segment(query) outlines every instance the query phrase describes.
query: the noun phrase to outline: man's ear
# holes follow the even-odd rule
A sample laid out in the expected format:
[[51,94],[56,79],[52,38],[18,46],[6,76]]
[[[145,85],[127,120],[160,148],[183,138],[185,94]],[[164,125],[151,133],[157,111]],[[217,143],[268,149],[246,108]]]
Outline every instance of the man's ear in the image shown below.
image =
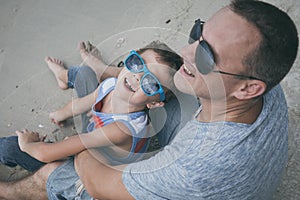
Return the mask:
[[242,85],[241,86],[235,93],[234,91],[234,95],[237,99],[241,100],[245,100],[254,98],[262,95],[266,90],[266,84],[263,82],[259,80],[248,80]]
[[147,106],[148,110],[149,109],[155,108],[162,107],[166,104],[163,102],[151,102],[153,103],[148,103]]

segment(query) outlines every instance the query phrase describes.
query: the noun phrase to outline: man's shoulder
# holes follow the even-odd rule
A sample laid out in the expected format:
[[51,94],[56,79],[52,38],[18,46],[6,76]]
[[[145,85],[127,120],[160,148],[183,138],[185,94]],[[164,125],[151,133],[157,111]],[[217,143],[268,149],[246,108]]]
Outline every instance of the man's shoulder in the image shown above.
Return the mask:
[[278,84],[263,96],[264,97],[264,101],[267,103],[271,103],[271,104],[276,102],[281,105],[286,106],[286,102],[284,93],[282,87]]
[[275,121],[282,120],[286,120],[287,118],[287,104],[283,90],[281,86],[277,85],[267,93],[263,96],[264,103],[263,105],[263,109],[257,121],[260,122],[261,120],[265,120],[272,121],[271,124]]

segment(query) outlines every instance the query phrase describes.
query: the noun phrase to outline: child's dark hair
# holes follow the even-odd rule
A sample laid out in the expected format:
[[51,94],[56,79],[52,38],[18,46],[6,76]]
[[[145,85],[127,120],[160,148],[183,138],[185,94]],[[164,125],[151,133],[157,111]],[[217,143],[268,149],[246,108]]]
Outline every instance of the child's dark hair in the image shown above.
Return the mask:
[[178,69],[182,66],[183,62],[183,59],[174,51],[164,43],[163,43],[159,41],[154,41],[139,50],[136,51],[140,54],[148,50],[151,50],[155,52],[159,57],[159,61],[164,64],[170,67],[169,73],[172,78],[172,82],[171,82],[169,87],[165,94],[166,97],[165,102],[167,102],[174,96],[172,90],[175,90],[175,87],[173,79],[174,75]]

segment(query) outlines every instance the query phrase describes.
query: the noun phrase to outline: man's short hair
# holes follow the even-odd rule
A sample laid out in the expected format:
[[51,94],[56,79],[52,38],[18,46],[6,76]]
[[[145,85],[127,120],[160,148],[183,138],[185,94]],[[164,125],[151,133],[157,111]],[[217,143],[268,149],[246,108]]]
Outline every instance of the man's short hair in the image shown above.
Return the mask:
[[232,11],[245,19],[257,28],[262,38],[258,46],[244,59],[243,63],[247,68],[247,72],[251,75],[259,78],[265,81],[267,87],[266,91],[268,91],[280,82],[290,70],[296,58],[298,47],[298,36],[295,24],[287,14],[271,4],[254,0],[235,0],[228,6]]

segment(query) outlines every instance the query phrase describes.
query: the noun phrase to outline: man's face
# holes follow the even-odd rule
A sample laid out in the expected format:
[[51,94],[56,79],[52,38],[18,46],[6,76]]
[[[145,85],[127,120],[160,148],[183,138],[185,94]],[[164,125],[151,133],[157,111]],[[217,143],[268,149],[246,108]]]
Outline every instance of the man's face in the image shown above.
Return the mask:
[[[249,52],[253,51],[258,45],[261,38],[259,33],[256,28],[241,17],[233,12],[228,8],[224,8],[218,12],[209,20],[203,26],[202,38],[200,40],[205,40],[209,45],[213,51],[215,64],[214,69],[236,74],[245,74],[246,70],[243,64],[243,60]],[[198,70],[195,64],[195,53],[196,49],[199,44],[199,40],[195,42],[184,47],[181,52],[184,59],[184,64],[176,74],[174,80],[177,88],[183,92],[198,96],[198,97],[206,99],[219,99],[230,98],[239,87],[241,82],[247,80],[238,79],[232,76],[212,72],[206,75],[202,75]]]

